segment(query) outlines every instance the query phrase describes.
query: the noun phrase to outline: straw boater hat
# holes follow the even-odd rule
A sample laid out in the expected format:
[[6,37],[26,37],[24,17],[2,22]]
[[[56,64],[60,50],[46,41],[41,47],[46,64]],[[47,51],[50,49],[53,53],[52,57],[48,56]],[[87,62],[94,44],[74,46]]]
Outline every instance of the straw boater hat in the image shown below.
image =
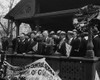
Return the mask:
[[74,29],[72,31],[77,33],[77,31],[78,30]]
[[73,31],[67,31],[67,34],[73,35],[74,34]]
[[58,30],[57,33],[58,36],[61,32],[61,30]]
[[50,34],[51,35],[55,34],[55,32],[53,31],[51,31]]
[[66,35],[66,32],[65,31],[61,31],[60,35],[61,34],[62,35]]

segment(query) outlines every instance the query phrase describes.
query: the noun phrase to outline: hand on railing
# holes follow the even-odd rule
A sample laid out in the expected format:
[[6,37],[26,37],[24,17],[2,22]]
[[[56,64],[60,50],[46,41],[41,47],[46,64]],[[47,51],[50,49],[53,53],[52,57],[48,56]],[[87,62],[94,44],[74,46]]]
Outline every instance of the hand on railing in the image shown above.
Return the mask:
[[15,56],[17,53],[18,52],[14,52]]
[[31,54],[34,52],[30,51],[27,53]]
[[24,55],[26,55],[26,53],[21,53]]

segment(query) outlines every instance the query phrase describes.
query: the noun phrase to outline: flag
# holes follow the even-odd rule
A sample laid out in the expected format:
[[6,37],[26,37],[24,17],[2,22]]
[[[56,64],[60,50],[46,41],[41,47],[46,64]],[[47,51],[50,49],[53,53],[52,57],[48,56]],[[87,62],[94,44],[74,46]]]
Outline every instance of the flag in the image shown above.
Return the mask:
[[11,79],[15,79],[20,80],[18,79],[31,80],[61,80],[61,79],[56,73],[45,60],[45,58],[41,58],[43,59],[40,59],[30,64],[23,67],[11,66],[13,65],[8,64],[8,66],[7,73],[11,73],[9,74],[7,74],[7,78]]

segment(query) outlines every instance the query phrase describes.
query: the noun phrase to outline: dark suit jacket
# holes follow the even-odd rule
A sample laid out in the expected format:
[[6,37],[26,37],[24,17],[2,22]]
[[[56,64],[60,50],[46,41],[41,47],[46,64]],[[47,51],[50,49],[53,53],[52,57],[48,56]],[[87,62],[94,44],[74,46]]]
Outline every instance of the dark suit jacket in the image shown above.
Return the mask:
[[8,49],[8,43],[9,45],[8,40],[5,41],[2,41],[2,50],[5,51]]
[[14,52],[16,52],[17,46],[18,46],[19,38],[14,38],[12,41],[13,46],[12,47]]
[[32,50],[33,46],[35,46],[37,42],[36,41],[32,41],[31,43],[31,39],[27,44],[27,52],[32,51],[34,52],[33,48]]
[[62,41],[61,39],[57,48],[57,52],[59,52],[62,56],[66,56],[66,39],[62,39]]
[[25,39],[24,41],[19,40],[21,41],[18,41],[17,46],[17,53],[26,53],[27,48]]
[[93,44],[94,46],[93,51],[94,49],[95,56],[100,57],[100,37],[98,36],[97,36],[93,39]]
[[79,57],[80,54],[79,53],[80,41],[77,37],[76,39],[72,39],[71,44],[70,44],[72,47],[71,51],[70,56]]
[[66,46],[65,42],[63,42],[60,49],[56,50],[60,53],[61,53],[62,56],[66,56]]
[[88,40],[87,40],[83,38],[82,37],[80,44],[79,53],[80,57],[82,57],[86,56],[87,46],[87,44]]

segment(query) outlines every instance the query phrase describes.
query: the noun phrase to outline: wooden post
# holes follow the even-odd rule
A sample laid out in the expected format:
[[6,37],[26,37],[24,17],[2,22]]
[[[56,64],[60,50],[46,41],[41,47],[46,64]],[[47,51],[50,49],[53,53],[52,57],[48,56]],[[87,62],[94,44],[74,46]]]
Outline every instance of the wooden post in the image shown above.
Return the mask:
[[[19,34],[19,27],[21,23],[16,21],[15,23],[16,25],[16,38]],[[16,51],[18,44],[16,39],[15,51],[14,54],[16,54]]]
[[19,34],[19,27],[21,23],[17,21],[15,22],[16,26],[16,36],[20,35]]
[[12,41],[12,37],[13,37],[12,33],[13,29],[12,31],[13,23],[13,21],[8,20],[9,24],[9,26],[7,27],[11,28],[11,29],[8,40],[9,45],[8,46],[8,53],[12,54],[13,51],[12,46],[13,46]]
[[94,56],[93,46],[94,47],[92,40],[92,34],[93,36],[92,31],[92,27],[93,26],[89,25],[88,34],[88,39],[87,48],[86,57],[87,57],[93,58]]

